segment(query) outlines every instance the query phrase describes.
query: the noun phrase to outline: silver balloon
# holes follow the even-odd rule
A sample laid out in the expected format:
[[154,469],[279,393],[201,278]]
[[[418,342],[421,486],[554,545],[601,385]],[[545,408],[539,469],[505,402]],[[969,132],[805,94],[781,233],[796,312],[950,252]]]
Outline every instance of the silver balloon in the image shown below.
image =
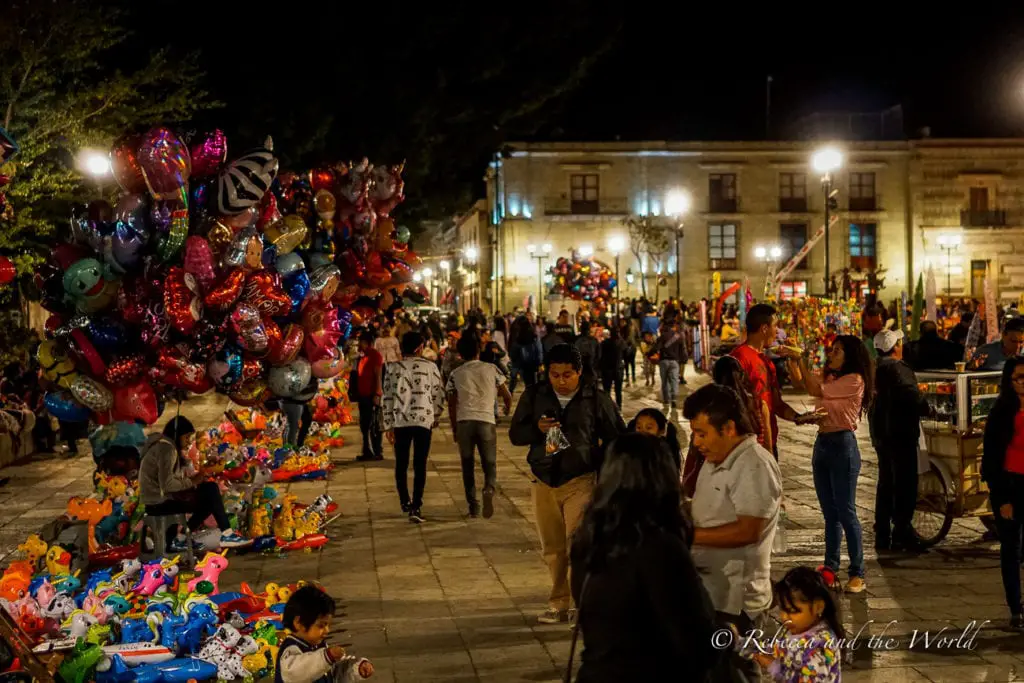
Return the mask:
[[329,265],[334,262],[333,261],[332,257],[328,254],[321,252],[312,252],[308,256],[309,269],[314,270],[322,266]]
[[336,265],[326,265],[318,268],[310,274],[310,291],[312,295],[322,301],[326,301],[331,299],[339,286],[341,277],[341,271]]
[[276,259],[275,266],[276,270],[282,277],[286,277],[294,273],[305,269],[305,264],[302,258],[298,253],[291,252],[280,256]]
[[285,366],[271,368],[268,379],[268,386],[275,395],[283,397],[295,397],[306,387],[312,376],[311,364],[305,358],[300,358]]
[[263,243],[262,235],[258,233],[255,227],[250,226],[240,230],[232,239],[224,255],[224,265],[228,267],[246,267],[250,269],[255,269],[260,267],[262,263]]
[[238,304],[230,316],[232,328],[236,334],[238,343],[244,350],[256,354],[261,354],[267,351],[269,344],[269,338],[257,308],[251,304],[243,302]]
[[113,394],[107,387],[94,379],[83,374],[79,374],[72,384],[71,393],[78,402],[96,412],[104,412],[110,409],[113,401]]

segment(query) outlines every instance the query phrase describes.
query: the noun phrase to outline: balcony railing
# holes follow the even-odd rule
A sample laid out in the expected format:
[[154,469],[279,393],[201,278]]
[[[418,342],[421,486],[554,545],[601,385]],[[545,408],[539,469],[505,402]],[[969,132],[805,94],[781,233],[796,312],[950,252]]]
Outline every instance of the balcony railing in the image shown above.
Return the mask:
[[1004,210],[986,210],[982,211],[966,209],[960,211],[960,222],[963,227],[1002,227],[1007,225],[1007,212]]
[[626,197],[602,197],[596,201],[587,201],[573,200],[567,197],[545,197],[544,202],[544,211],[546,215],[587,215],[610,216],[624,216],[629,214],[629,204]]

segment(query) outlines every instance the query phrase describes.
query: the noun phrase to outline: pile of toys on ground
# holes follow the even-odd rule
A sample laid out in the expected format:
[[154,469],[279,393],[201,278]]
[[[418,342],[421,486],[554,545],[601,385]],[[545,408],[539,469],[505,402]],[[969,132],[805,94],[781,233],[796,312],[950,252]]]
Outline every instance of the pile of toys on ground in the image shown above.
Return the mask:
[[[779,325],[787,335],[784,344],[799,348],[810,353],[813,366],[820,367],[824,364],[828,346],[837,334],[860,334],[861,307],[853,301],[835,301],[810,297],[785,300],[778,303]],[[835,330],[830,332],[829,325],[835,325]]]

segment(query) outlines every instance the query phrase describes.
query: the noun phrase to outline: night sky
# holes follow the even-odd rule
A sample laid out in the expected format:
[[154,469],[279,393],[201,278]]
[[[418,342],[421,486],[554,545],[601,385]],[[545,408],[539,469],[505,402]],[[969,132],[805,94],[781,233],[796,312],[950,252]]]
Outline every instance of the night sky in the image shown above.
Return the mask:
[[[223,126],[233,139],[248,147],[272,132],[287,163],[307,165],[366,154],[377,160],[409,159],[412,193],[444,198],[430,213],[446,213],[479,194],[483,167],[493,150],[508,140],[761,139],[765,136],[765,77],[772,75],[772,138],[787,138],[794,120],[815,110],[875,111],[901,104],[908,136],[929,125],[934,137],[1024,135],[1024,12],[986,8],[973,14],[964,6],[940,18],[935,8],[893,9],[896,4],[835,3],[821,20],[803,7],[774,5],[752,12],[735,3],[719,3],[708,9],[689,4],[669,12],[652,2],[609,3],[563,0],[541,3],[295,3],[260,12],[253,3],[161,0],[132,8],[135,35],[125,53],[150,49],[155,36],[181,50],[201,50],[211,92],[227,105],[194,124]],[[167,23],[174,16],[186,18],[178,27]]]

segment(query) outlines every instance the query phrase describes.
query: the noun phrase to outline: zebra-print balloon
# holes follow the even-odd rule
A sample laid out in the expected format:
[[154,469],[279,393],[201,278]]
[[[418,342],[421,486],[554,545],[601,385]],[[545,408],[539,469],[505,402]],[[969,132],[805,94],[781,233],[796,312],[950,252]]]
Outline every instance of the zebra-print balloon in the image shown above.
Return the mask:
[[257,204],[273,182],[277,175],[279,163],[268,144],[268,147],[253,150],[233,161],[219,172],[217,186],[217,210],[224,215],[237,214]]

